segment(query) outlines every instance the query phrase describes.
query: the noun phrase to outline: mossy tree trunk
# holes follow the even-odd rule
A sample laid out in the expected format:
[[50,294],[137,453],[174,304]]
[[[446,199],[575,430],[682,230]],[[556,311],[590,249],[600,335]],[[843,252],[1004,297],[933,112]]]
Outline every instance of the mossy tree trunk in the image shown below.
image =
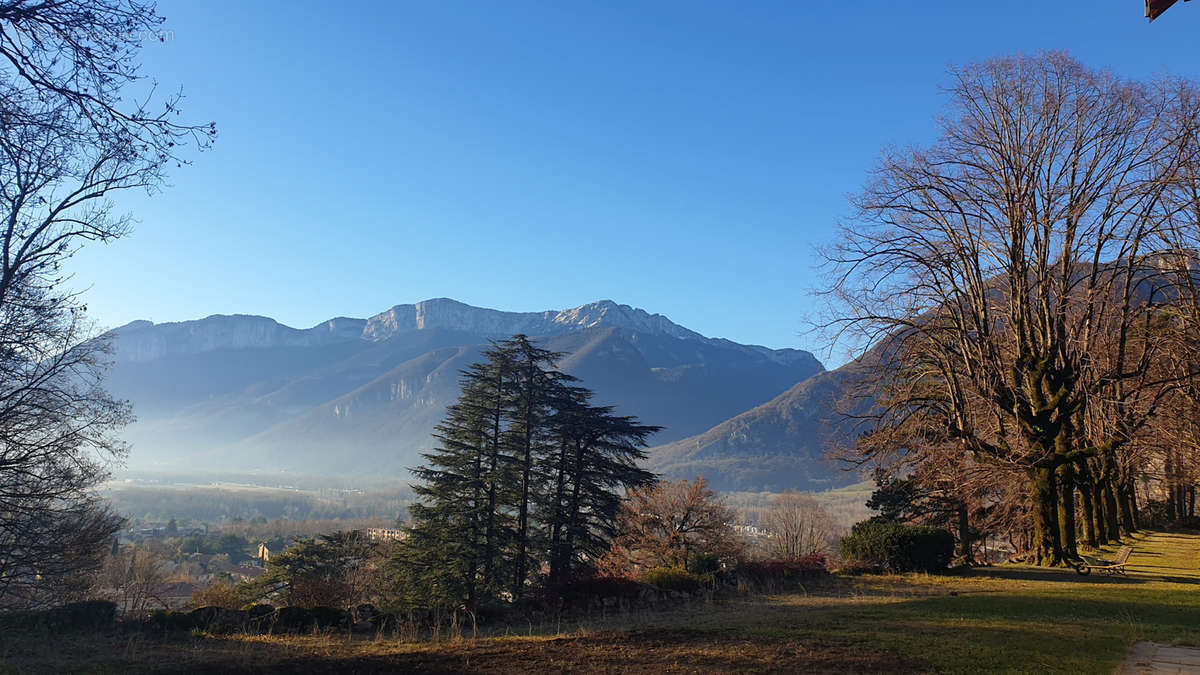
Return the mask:
[[1094,525],[1096,532],[1096,539],[1098,544],[1102,545],[1111,541],[1112,537],[1108,530],[1103,489],[1101,482],[1098,479],[1090,488],[1092,496]]
[[965,501],[958,504],[957,513],[958,539],[959,550],[957,555],[965,561],[971,560],[972,552],[972,538],[969,521],[969,509]]
[[1059,467],[1056,479],[1058,486],[1059,497],[1057,506],[1058,514],[1059,539],[1063,554],[1067,559],[1072,559],[1078,556],[1076,531],[1075,482],[1075,475],[1073,464],[1067,463]]
[[1083,522],[1084,541],[1085,545],[1091,548],[1097,548],[1098,544],[1095,515],[1095,507],[1093,497],[1094,493],[1093,488],[1094,480],[1086,459],[1082,459],[1078,463],[1076,471]]
[[1119,512],[1122,528],[1128,533],[1136,532],[1138,529],[1136,521],[1135,508],[1133,505],[1132,490],[1128,484],[1122,484],[1117,491],[1117,495]]
[[1059,500],[1055,477],[1055,469],[1046,467],[1034,467],[1029,473],[1031,508],[1033,531],[1030,562],[1036,565],[1047,566],[1057,566],[1063,564],[1063,553],[1059,536],[1058,509]]
[[1119,541],[1122,534],[1119,521],[1118,508],[1115,491],[1110,480],[1105,480],[1102,486],[1102,490],[1106,523],[1106,527],[1109,537],[1109,541]]

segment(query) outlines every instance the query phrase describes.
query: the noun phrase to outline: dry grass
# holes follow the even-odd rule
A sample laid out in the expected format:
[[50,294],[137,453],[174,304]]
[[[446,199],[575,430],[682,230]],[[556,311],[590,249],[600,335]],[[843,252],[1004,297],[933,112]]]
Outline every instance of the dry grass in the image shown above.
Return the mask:
[[1200,644],[1200,535],[1152,534],[1134,540],[1133,569],[1128,578],[1080,577],[1070,571],[1006,565],[941,576],[835,578],[803,591],[776,595],[732,597],[713,605],[693,604],[666,611],[588,617],[561,624],[511,627],[489,637],[419,644],[391,639],[338,635],[294,636],[181,636],[170,639],[142,635],[98,637],[45,636],[20,644],[4,643],[0,660],[12,672],[300,672],[304,673],[437,672],[519,673],[534,672],[877,672],[881,671],[1002,672],[1112,672],[1134,640]]

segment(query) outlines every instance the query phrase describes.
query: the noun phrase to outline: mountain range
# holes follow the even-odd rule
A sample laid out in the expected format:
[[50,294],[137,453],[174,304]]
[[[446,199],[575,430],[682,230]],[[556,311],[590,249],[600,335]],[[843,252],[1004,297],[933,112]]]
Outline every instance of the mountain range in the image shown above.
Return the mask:
[[114,395],[132,401],[137,419],[123,434],[132,445],[131,469],[247,470],[301,474],[396,476],[421,463],[420,453],[432,447],[431,431],[458,394],[459,371],[478,358],[489,341],[524,332],[542,346],[565,354],[558,367],[580,378],[600,402],[664,428],[652,440],[648,465],[668,477],[691,477],[701,472],[720,489],[756,490],[811,489],[853,482],[854,477],[827,463],[822,454],[836,435],[830,406],[846,376],[839,371],[827,372],[811,353],[794,349],[774,349],[703,336],[662,316],[605,300],[562,311],[520,313],[473,307],[447,298],[397,306],[366,319],[338,317],[306,329],[294,329],[262,316],[222,315],[175,323],[136,321],[108,333],[114,356],[105,384]]

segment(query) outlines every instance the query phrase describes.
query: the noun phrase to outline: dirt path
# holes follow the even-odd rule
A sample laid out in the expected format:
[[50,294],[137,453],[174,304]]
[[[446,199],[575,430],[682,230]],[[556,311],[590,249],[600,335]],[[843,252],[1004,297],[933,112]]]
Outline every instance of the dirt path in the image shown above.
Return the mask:
[[1141,675],[1145,674],[1164,675],[1191,673],[1200,673],[1200,648],[1176,647],[1148,642],[1140,642],[1135,644],[1119,672],[1123,675]]

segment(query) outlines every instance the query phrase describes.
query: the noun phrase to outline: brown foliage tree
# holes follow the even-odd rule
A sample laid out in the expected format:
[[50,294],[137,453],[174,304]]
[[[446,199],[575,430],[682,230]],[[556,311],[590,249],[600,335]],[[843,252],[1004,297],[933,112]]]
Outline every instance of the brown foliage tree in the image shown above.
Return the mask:
[[732,526],[735,516],[733,509],[723,504],[715,491],[709,489],[701,475],[694,481],[660,482],[651,486],[631,489],[618,517],[618,534],[603,569],[608,572],[637,573],[656,567],[677,567],[687,570],[697,554],[712,555],[725,560],[735,560],[742,552],[744,543]]

